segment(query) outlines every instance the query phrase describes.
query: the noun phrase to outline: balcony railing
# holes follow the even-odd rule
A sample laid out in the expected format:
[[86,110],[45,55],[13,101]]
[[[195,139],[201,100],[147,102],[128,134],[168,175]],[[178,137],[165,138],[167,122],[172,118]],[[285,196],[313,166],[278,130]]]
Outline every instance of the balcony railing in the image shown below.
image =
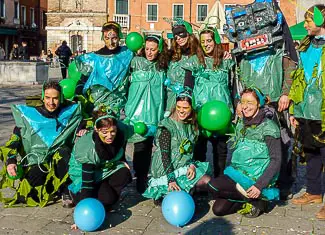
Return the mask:
[[114,14],[113,17],[114,21],[115,21],[121,25],[121,27],[129,29],[130,25],[130,16],[125,14]]

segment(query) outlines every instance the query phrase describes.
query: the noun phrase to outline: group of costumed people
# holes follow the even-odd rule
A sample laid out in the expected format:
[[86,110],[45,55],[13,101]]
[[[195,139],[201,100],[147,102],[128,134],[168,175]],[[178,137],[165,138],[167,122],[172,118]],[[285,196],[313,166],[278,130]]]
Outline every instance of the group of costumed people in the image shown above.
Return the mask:
[[[255,217],[266,211],[270,201],[288,198],[293,181],[289,150],[292,137],[289,119],[295,130],[294,150],[307,164],[307,192],[291,201],[296,204],[322,203],[321,181],[322,171],[325,161],[325,113],[323,79],[325,75],[325,5],[314,5],[305,14],[305,24],[308,34],[298,49],[298,57],[284,17],[276,3],[270,0],[264,0],[245,5],[231,6],[225,9],[226,17],[225,34],[236,45],[231,54],[224,52],[217,29],[206,26],[195,36],[191,24],[181,19],[171,19],[173,38],[170,49],[161,35],[151,34],[145,35],[143,48],[135,52],[119,44],[122,34],[120,25],[111,21],[102,26],[102,38],[106,45],[98,51],[75,57],[76,67],[82,75],[78,83],[73,100],[65,100],[60,83],[51,81],[43,84],[40,105],[12,105],[16,126],[10,139],[1,149],[1,158],[6,163],[1,172],[0,188],[10,187],[17,190],[13,198],[0,197],[1,201],[10,206],[22,203],[32,206],[43,206],[62,197],[63,207],[71,207],[86,198],[98,198],[107,209],[119,200],[122,189],[133,179],[125,157],[126,143],[134,143],[133,162],[137,191],[145,197],[151,198],[157,206],[168,192],[182,190],[192,194],[199,192],[209,192],[215,201],[212,209],[215,215],[224,215],[238,212],[250,217]],[[232,114],[232,121],[224,131],[206,131],[198,122],[200,110],[210,101],[219,101],[225,104]],[[207,141],[213,145],[213,169],[206,160]],[[315,217],[325,220],[325,206]]]

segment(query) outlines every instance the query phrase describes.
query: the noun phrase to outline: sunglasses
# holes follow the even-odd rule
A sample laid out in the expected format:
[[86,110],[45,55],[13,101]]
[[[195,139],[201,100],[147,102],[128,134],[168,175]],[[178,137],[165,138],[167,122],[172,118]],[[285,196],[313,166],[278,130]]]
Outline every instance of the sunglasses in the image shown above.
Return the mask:
[[174,36],[176,39],[176,37],[185,38],[188,36],[188,33],[184,32],[178,32],[180,33],[176,33]]

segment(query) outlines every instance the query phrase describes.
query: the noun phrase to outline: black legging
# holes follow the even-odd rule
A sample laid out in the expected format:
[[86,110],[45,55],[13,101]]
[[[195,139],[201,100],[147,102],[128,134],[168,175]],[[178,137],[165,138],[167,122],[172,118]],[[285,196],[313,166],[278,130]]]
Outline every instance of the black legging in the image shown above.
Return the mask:
[[194,159],[203,162],[207,161],[206,160],[206,156],[208,139],[212,144],[213,148],[213,159],[214,177],[219,177],[217,176],[222,175],[225,168],[225,166],[227,155],[227,142],[229,137],[227,136],[222,136],[215,138],[207,138],[201,135],[200,135],[195,145],[194,152]]
[[[119,199],[122,190],[127,184],[131,182],[132,179],[131,174],[128,168],[124,167],[114,173],[110,176],[99,183],[95,185],[94,191],[95,191],[94,195],[98,200],[102,202],[105,207],[110,206],[117,202]],[[78,192],[77,194],[73,195],[73,200],[76,205],[80,200],[80,193]]]
[[[212,208],[214,214],[218,216],[224,216],[222,215],[232,214],[236,212],[242,207],[244,199],[243,195],[242,195],[237,191],[236,187],[236,183],[227,176],[226,175],[222,175],[217,178],[213,178],[209,181],[208,185],[208,189],[212,194],[215,201]],[[242,202],[229,201],[228,199],[242,201]]]
[[135,175],[139,178],[146,178],[148,174],[150,166],[152,152],[153,142],[153,137],[150,137],[145,140],[134,144],[133,164],[134,172],[135,170]]

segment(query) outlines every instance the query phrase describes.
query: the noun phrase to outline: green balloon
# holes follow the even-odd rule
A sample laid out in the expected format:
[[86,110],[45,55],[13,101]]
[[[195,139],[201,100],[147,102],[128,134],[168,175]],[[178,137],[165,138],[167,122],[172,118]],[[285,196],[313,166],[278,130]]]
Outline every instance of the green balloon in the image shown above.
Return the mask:
[[12,176],[8,174],[8,173],[7,171],[7,176],[9,179],[16,180],[22,178],[22,177],[24,173],[22,166],[19,164],[17,164],[17,167],[16,176]]
[[231,112],[227,105],[223,102],[215,100],[214,101],[210,101],[204,104],[200,110],[198,114],[198,122],[201,127],[209,131],[218,131],[223,129],[227,127],[231,119]]
[[81,73],[78,70],[76,66],[76,65],[75,61],[72,61],[69,66],[68,69],[68,75],[70,79],[78,81],[78,79],[79,81],[81,77]]
[[143,47],[144,41],[143,37],[139,33],[135,32],[132,32],[128,34],[126,38],[126,45],[130,51],[136,52],[141,48]]
[[72,99],[74,97],[75,93],[75,92],[77,81],[70,79],[65,79],[60,81],[60,85],[62,89],[63,94],[65,99]]
[[145,123],[143,122],[137,122],[136,124],[135,122],[134,128],[134,132],[140,135],[145,135],[147,132],[147,127]]

